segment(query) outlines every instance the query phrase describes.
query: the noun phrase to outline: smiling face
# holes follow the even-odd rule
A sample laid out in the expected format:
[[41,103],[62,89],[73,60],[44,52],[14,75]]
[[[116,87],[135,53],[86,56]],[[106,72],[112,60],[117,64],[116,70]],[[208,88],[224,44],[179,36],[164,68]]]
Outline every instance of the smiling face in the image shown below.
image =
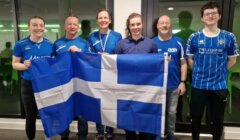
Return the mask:
[[65,21],[64,29],[66,30],[66,37],[68,38],[72,38],[78,36],[78,31],[80,27],[79,25],[79,21],[77,17],[71,16],[69,17],[67,17]]
[[203,23],[207,26],[210,26],[217,25],[218,21],[220,20],[221,16],[219,13],[217,8],[212,8],[214,9],[206,9],[203,11],[203,15],[201,19]]
[[36,38],[40,38],[44,36],[43,35],[45,29],[45,25],[43,20],[39,18],[34,18],[30,19],[28,27],[29,31],[31,35],[32,36]]
[[99,27],[99,29],[108,29],[110,24],[111,24],[111,20],[110,16],[108,12],[103,10],[104,11],[100,11],[97,16],[97,23]]
[[131,34],[133,38],[138,37],[140,37],[142,33],[143,25],[141,17],[134,17],[129,20],[129,24],[128,27]]
[[157,27],[160,34],[164,35],[169,34],[171,34],[171,30],[172,26],[170,18],[167,16],[161,16],[158,21]]

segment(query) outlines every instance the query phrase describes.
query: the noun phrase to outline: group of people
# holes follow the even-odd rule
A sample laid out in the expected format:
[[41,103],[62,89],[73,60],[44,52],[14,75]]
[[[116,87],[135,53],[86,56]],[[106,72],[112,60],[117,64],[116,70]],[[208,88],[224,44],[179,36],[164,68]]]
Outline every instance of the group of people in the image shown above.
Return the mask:
[[[31,60],[39,58],[54,57],[66,51],[73,52],[90,52],[102,54],[134,54],[157,53],[167,53],[169,64],[169,68],[166,99],[166,115],[165,138],[168,140],[175,140],[174,134],[175,128],[177,103],[179,95],[183,95],[186,91],[187,67],[188,63],[193,72],[192,77],[192,90],[190,108],[191,113],[192,135],[193,140],[199,140],[201,121],[205,106],[208,105],[211,113],[211,131],[214,140],[220,140],[223,130],[224,110],[226,103],[226,99],[228,95],[227,84],[227,70],[236,63],[236,58],[239,54],[235,36],[231,33],[218,28],[218,22],[221,17],[220,9],[217,3],[213,2],[209,2],[201,8],[201,19],[204,24],[204,28],[200,31],[194,33],[189,37],[187,45],[182,39],[172,34],[172,23],[170,17],[166,15],[160,16],[157,23],[158,35],[151,39],[142,34],[143,25],[142,16],[137,13],[131,13],[128,18],[126,24],[126,38],[122,39],[121,34],[110,29],[109,27],[112,21],[110,13],[104,9],[99,11],[96,15],[96,20],[99,30],[90,34],[87,41],[82,38],[78,35],[78,30],[80,29],[78,17],[71,15],[65,19],[64,29],[66,30],[66,34],[61,38],[52,43],[43,37],[45,21],[40,16],[35,16],[30,19],[28,24],[30,35],[24,39],[16,42],[13,53],[13,58],[12,65],[14,69],[21,71],[21,87],[21,95],[26,113],[26,133],[29,140],[33,140],[35,137],[37,112],[38,113],[31,83],[31,78],[27,70],[31,65]],[[96,124],[97,131],[96,140],[101,140],[105,139],[110,140],[114,140],[113,128],[100,124]],[[125,130],[126,134],[126,140],[137,140],[137,136],[139,140],[156,140],[159,138],[156,135],[147,133],[139,132],[139,136],[133,131]],[[87,121],[78,115],[78,140],[87,140],[88,128]],[[69,133],[69,127],[59,135],[61,135],[62,140],[68,139]]]

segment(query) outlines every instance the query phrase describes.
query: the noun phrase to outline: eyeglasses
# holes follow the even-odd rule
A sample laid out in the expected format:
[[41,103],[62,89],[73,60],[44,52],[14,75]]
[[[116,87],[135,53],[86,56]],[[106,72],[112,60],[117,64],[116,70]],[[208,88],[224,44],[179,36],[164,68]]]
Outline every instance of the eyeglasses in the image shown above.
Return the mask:
[[203,14],[205,15],[203,16],[208,16],[209,18],[210,15],[215,16],[219,13],[217,12],[208,12]]

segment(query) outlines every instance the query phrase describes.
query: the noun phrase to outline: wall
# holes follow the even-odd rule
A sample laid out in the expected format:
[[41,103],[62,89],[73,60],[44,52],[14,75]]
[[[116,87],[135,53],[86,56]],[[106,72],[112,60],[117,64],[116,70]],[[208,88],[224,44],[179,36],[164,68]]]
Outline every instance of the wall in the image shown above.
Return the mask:
[[126,21],[128,17],[132,12],[136,12],[141,14],[141,0],[114,0],[114,30],[121,33],[124,38],[125,36]]

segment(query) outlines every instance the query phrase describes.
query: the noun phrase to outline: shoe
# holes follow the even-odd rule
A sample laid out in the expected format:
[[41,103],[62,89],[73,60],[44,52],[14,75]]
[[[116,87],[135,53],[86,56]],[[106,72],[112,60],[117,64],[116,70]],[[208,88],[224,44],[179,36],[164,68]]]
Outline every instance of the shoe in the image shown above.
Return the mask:
[[61,140],[69,140],[68,137],[61,137]]
[[95,140],[104,140],[104,135],[98,134],[97,134],[95,138]]
[[106,134],[105,136],[106,140],[114,140],[114,135],[112,134]]
[[77,140],[87,140],[87,136],[79,135],[79,133],[77,133]]

